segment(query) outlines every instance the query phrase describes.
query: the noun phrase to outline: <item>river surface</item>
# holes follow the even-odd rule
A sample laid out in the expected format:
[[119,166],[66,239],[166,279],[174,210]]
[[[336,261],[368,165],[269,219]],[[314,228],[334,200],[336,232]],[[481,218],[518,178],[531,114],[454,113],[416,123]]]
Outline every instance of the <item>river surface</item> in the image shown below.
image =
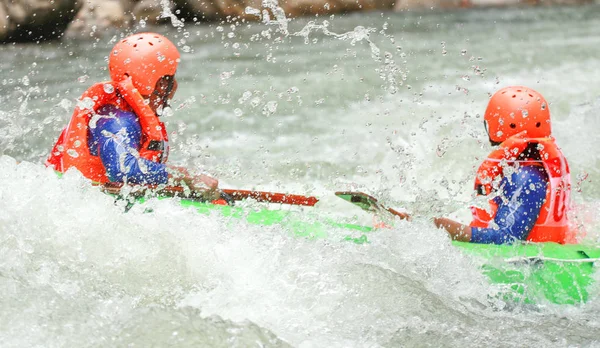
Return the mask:
[[[589,303],[576,306],[510,304],[492,295],[498,290],[479,272],[479,262],[462,254],[428,220],[435,215],[454,216],[467,223],[473,176],[481,158],[491,151],[481,119],[490,95],[503,86],[521,84],[540,91],[550,103],[554,134],[571,166],[576,217],[587,232],[584,243],[599,242],[600,179],[598,147],[600,122],[600,6],[384,13],[377,12],[287,20],[276,16],[268,21],[202,24],[172,18],[172,25],[153,29],[139,22],[137,30],[158,30],[178,45],[182,53],[173,113],[165,116],[171,139],[170,161],[219,177],[221,187],[280,191],[320,196],[319,212],[340,219],[370,223],[370,216],[333,195],[336,190],[360,190],[376,196],[388,205],[406,208],[418,217],[369,236],[370,243],[358,244],[341,241],[345,232],[332,229],[325,239],[294,238],[283,226],[258,226],[220,216],[198,214],[171,201],[154,202],[151,214],[136,206],[125,214],[123,206],[88,185],[75,171],[60,179],[42,164],[84,90],[93,83],[108,79],[106,63],[109,50],[124,33],[111,32],[84,40],[68,40],[52,43],[3,45],[0,49],[0,322],[0,347],[199,347],[429,347],[600,346],[600,288],[593,291]],[[301,219],[311,219],[310,209],[296,209]]]

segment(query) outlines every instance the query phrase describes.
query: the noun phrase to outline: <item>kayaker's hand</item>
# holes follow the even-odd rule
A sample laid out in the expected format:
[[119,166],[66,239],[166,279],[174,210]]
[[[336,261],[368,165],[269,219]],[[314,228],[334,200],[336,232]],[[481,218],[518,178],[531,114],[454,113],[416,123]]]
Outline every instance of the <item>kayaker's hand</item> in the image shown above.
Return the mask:
[[472,231],[470,226],[462,224],[451,219],[442,217],[433,217],[433,222],[437,228],[441,228],[445,229],[450,236],[452,240],[464,242],[470,242],[472,234]]
[[200,193],[207,201],[215,200],[220,198],[220,194],[218,191],[218,180],[209,176],[204,174],[196,175],[191,175],[187,169],[183,167],[173,166],[169,166],[169,180],[172,181],[171,185],[182,186],[186,186],[195,193]]
[[202,192],[202,194],[206,199],[210,201],[215,200],[220,198],[220,194],[218,188],[218,180],[207,175],[201,174],[196,176],[188,177],[184,179],[187,185],[194,191],[198,192]]

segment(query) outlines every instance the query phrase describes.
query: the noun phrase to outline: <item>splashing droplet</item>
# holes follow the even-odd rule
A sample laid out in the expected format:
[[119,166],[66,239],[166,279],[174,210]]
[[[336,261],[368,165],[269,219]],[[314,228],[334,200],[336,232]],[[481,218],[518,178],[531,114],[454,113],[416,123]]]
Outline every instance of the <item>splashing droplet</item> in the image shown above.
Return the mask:
[[253,15],[259,17],[261,16],[261,14],[260,10],[256,9],[252,7],[249,6],[245,8],[245,13],[249,15]]
[[269,116],[276,112],[277,108],[278,105],[276,101],[270,101],[266,103],[263,109],[263,114],[266,114],[264,115]]
[[87,97],[82,100],[78,100],[77,104],[77,108],[78,107],[83,110],[93,110],[94,104],[95,104],[93,100],[91,98]]
[[68,151],[67,149],[67,154],[72,157],[75,158],[77,158],[79,156],[78,152],[73,149],[69,149]]
[[103,87],[104,91],[108,94],[112,94],[114,91],[114,86],[112,84],[108,83],[107,83],[103,85]]

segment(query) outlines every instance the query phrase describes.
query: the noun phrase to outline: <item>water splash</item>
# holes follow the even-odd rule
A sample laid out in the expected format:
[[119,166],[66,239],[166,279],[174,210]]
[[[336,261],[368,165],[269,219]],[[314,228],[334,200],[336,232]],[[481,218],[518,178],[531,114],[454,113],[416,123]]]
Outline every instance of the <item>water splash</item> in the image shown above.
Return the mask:
[[173,27],[178,28],[183,28],[184,26],[184,22],[178,18],[175,14],[172,13],[171,8],[171,4],[169,0],[160,0],[160,3],[162,7],[162,11],[160,17],[161,18],[167,18],[171,20],[171,23]]
[[[324,19],[320,25],[315,21],[309,21],[301,30],[294,32],[289,32],[288,25],[290,21],[285,15],[285,13],[279,5],[277,0],[264,0],[262,5],[265,9],[261,12],[260,10],[250,7],[246,8],[246,14],[257,16],[264,24],[275,26],[277,32],[282,34],[286,37],[300,37],[304,38],[304,43],[309,45],[311,33],[320,32],[325,35],[341,41],[349,41],[351,47],[363,41],[369,45],[372,59],[382,64],[380,68],[376,71],[385,84],[383,88],[391,94],[395,94],[406,78],[406,72],[399,68],[395,62],[392,53],[386,51],[382,60],[380,48],[371,40],[371,34],[378,31],[374,28],[357,26],[351,31],[343,33],[337,33],[329,30],[330,22]],[[272,37],[268,31],[261,33],[262,36],[270,39]],[[272,19],[267,10],[271,10],[276,19]],[[384,23],[383,33],[387,27],[387,23]]]

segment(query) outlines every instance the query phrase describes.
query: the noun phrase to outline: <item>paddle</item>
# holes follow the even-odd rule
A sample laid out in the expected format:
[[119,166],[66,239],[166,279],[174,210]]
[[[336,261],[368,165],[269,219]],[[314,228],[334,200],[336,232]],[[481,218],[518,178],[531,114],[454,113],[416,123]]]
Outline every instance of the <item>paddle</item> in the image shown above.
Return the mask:
[[410,215],[406,213],[395,210],[394,209],[385,207],[384,205],[377,201],[377,199],[365,193],[361,192],[339,191],[334,193],[335,195],[357,206],[366,211],[375,213],[379,215],[388,216],[397,216],[401,219],[406,219],[410,220]]
[[[230,205],[234,201],[238,201],[250,198],[254,199],[259,202],[277,203],[294,205],[309,206],[314,206],[318,201],[317,197],[283,193],[259,191],[228,189],[220,189],[221,195]],[[156,185],[133,185],[128,187],[132,190],[128,194],[137,197],[144,196],[149,190],[158,196],[173,197],[180,197],[197,201],[206,201],[202,192],[194,191],[178,186],[170,186],[160,187]],[[102,185],[102,191],[112,194],[120,194],[125,185],[121,183],[109,183]]]

